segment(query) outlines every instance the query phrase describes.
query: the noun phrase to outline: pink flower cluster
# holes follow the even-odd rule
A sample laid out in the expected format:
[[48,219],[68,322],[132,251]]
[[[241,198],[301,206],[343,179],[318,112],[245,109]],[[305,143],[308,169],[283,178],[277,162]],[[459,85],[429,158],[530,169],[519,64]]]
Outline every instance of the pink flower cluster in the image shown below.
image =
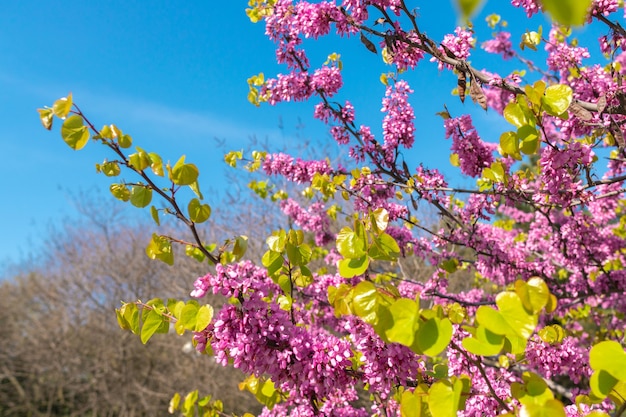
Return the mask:
[[544,342],[535,335],[528,343],[525,354],[530,368],[545,378],[550,379],[558,375],[564,375],[571,381],[577,384],[584,378],[589,378],[591,375],[591,369],[589,365],[589,353],[580,347],[576,339],[572,337],[565,337],[561,343],[551,345]]
[[424,362],[407,347],[402,345],[385,343],[376,335],[371,327],[355,319],[348,319],[346,323],[346,329],[349,333],[355,348],[359,353],[358,360],[363,363],[360,370],[363,374],[363,381],[369,385],[369,390],[376,393],[384,400],[390,396],[392,387],[398,381],[405,381],[416,380],[418,375],[424,370]]
[[[449,34],[445,35],[441,43],[445,47],[442,51],[445,55],[449,52],[453,54],[455,58],[463,60],[469,58],[471,49],[474,47],[475,41],[473,37],[473,32],[460,27],[458,27],[454,30],[455,34]],[[443,69],[444,64],[439,61],[439,69]]]
[[316,173],[323,174],[329,174],[331,170],[328,160],[315,160],[305,161],[299,158],[293,158],[292,156],[282,153],[275,153],[273,154],[267,154],[262,165],[264,172],[268,175],[280,175],[291,181],[298,183],[310,183],[313,177]]
[[559,33],[562,29],[558,27],[553,27],[550,31],[549,43],[547,41],[545,48],[548,53],[547,63],[550,70],[557,71],[566,75],[570,68],[581,66],[583,59],[590,57],[587,47],[573,46],[565,42],[561,42],[558,38],[563,35]]
[[255,265],[249,261],[245,261],[240,263],[226,265],[216,264],[216,275],[210,274],[197,278],[194,284],[194,289],[190,295],[195,298],[202,298],[210,291],[214,294],[220,294],[225,296],[238,298],[249,294],[253,292],[258,292],[267,295],[275,291],[279,287],[268,278],[266,270]]
[[607,16],[612,13],[617,11],[619,8],[619,0],[594,0],[591,11],[592,15],[599,14],[603,14],[601,15]]
[[537,0],[511,0],[511,4],[516,7],[521,7],[525,10],[528,17],[530,17],[540,11],[540,6]]
[[333,240],[333,235],[329,232],[330,220],[325,210],[324,204],[320,202],[314,203],[307,209],[302,208],[295,200],[287,199],[280,203],[281,210],[288,216],[293,219],[294,223],[305,231],[313,232],[315,235],[315,243],[319,246],[323,246]]
[[373,174],[363,175],[351,185],[352,190],[356,192],[358,197],[354,199],[354,207],[356,211],[363,213],[367,213],[378,208],[385,208],[389,213],[389,219],[392,221],[401,218],[406,217],[408,211],[406,207],[392,201],[395,196],[395,190],[387,185],[380,176]]
[[471,117],[467,114],[457,118],[450,118],[444,121],[445,131],[446,138],[452,138],[452,144],[451,151],[458,155],[461,171],[465,174],[472,177],[479,177],[483,169],[490,166],[493,161],[493,153],[497,148],[497,144],[488,143],[481,140],[472,123]]
[[571,203],[573,199],[581,197],[583,192],[581,181],[577,178],[580,172],[581,166],[587,166],[591,163],[594,154],[590,147],[580,142],[576,142],[568,146],[560,149],[555,147],[547,147],[542,149],[540,162],[541,168],[541,173],[540,177],[541,185],[541,190],[532,198],[538,203],[548,203],[559,204],[567,206]]
[[395,36],[391,39],[384,40],[380,42],[381,49],[386,47],[391,57],[391,62],[396,65],[399,72],[415,68],[420,61],[424,58],[424,52],[417,46],[421,45],[421,41],[415,32],[406,33],[399,29],[398,29]]
[[512,49],[511,34],[510,32],[503,31],[499,31],[493,39],[485,41],[481,46],[487,52],[500,55],[506,60],[507,60],[515,56],[515,54]]
[[414,142],[414,135],[415,127],[414,123],[415,117],[412,107],[408,101],[409,94],[413,93],[406,82],[402,80],[395,83],[395,87],[389,86],[386,90],[385,97],[382,102],[382,111],[387,113],[383,120],[383,131],[384,143],[382,147],[384,154],[384,160],[390,164],[394,163],[398,147],[402,146],[406,148],[411,148]]

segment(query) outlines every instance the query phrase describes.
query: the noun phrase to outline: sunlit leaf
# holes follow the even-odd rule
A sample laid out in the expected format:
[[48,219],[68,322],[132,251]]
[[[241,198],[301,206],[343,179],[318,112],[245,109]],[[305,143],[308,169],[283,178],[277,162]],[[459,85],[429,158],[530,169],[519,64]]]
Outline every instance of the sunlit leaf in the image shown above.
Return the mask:
[[41,108],[36,110],[39,112],[40,120],[43,126],[49,131],[52,127],[54,115],[52,109],[48,108]]
[[163,236],[153,234],[150,242],[146,249],[146,253],[150,259],[157,259],[169,265],[173,265],[174,261],[174,257],[170,240]]
[[188,206],[189,218],[195,223],[202,223],[209,219],[211,214],[211,207],[207,204],[202,204],[196,197],[190,200]]
[[564,406],[559,400],[551,399],[540,405],[536,404],[531,404],[522,406],[519,413],[519,417],[566,417],[566,414]]
[[152,189],[146,186],[140,185],[136,185],[131,188],[130,200],[131,204],[136,207],[141,208],[148,206],[152,200]]
[[544,108],[546,112],[554,116],[558,116],[566,112],[572,102],[573,94],[572,88],[564,84],[557,84],[547,87],[543,100]]
[[77,115],[73,115],[64,120],[61,130],[61,135],[66,144],[75,150],[80,150],[86,145],[90,137],[88,128],[84,125],[82,117]]
[[72,99],[72,95],[70,92],[67,97],[62,98],[55,101],[53,105],[52,110],[55,115],[61,119],[65,119],[71,110],[73,103]]
[[183,155],[171,169],[171,179],[174,184],[181,185],[190,185],[194,183],[197,179],[199,175],[199,171],[197,167],[193,164],[189,164],[185,163],[185,156]]
[[542,0],[543,9],[557,22],[563,25],[570,26],[579,26],[584,24],[591,6],[593,0]]
[[343,259],[338,262],[338,267],[340,275],[345,278],[352,278],[352,277],[364,274],[367,269],[369,265],[369,258],[367,255],[360,258],[349,258]]
[[151,206],[151,215],[154,221],[157,225],[160,225],[159,213],[157,208],[155,206]]
[[345,258],[354,258],[359,259],[366,255],[366,242],[351,229],[348,227],[344,227],[339,232],[336,239],[336,247],[339,253]]
[[405,298],[400,298],[393,303],[389,308],[393,322],[393,326],[386,330],[385,334],[390,341],[402,344],[406,346],[410,346],[414,343],[415,333],[418,328],[418,320],[419,316],[417,303],[413,300]]
[[416,335],[416,340],[417,346],[422,353],[428,356],[435,356],[440,354],[449,344],[451,340],[453,332],[453,327],[451,321],[446,318],[440,319],[436,317],[433,317],[422,323],[420,325]]
[[149,339],[153,336],[162,325],[164,318],[154,310],[150,310],[147,314],[143,321],[142,325],[140,338],[142,343],[146,344]]

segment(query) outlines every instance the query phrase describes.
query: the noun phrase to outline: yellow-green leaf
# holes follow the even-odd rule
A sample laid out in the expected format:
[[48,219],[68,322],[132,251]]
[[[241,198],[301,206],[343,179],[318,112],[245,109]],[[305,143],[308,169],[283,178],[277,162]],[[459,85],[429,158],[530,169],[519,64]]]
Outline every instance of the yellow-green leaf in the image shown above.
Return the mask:
[[579,26],[584,24],[591,6],[593,0],[542,0],[543,9],[557,22],[563,25],[570,26]]
[[77,115],[73,115],[64,120],[61,130],[61,136],[68,146],[75,150],[80,150],[86,145],[90,137],[88,128],[83,123],[83,118]]
[[435,356],[440,354],[449,344],[451,340],[453,332],[453,326],[449,319],[445,318],[441,319],[433,317],[425,322],[421,323],[416,335],[416,340],[417,346],[422,353],[428,356]]
[[463,19],[466,20],[470,19],[477,11],[483,0],[456,0],[457,5]]
[[73,102],[72,101],[72,95],[70,92],[67,97],[62,98],[55,101],[53,105],[52,110],[55,115],[61,119],[65,119],[71,110]]
[[188,207],[189,215],[191,220],[195,223],[200,223],[204,222],[210,218],[211,212],[211,207],[207,204],[203,204],[196,198],[189,201]]
[[563,84],[550,85],[546,90],[542,101],[546,112],[554,116],[558,116],[566,112],[572,102],[573,94],[571,87]]
[[419,316],[418,311],[418,305],[414,300],[406,298],[400,298],[393,303],[389,308],[393,322],[393,326],[387,329],[385,333],[389,341],[399,343],[409,347],[414,344],[415,334],[418,328],[418,320]]
[[172,168],[171,173],[171,179],[174,184],[181,185],[190,185],[194,183],[197,179],[199,175],[199,171],[197,167],[193,164],[189,164],[185,163],[185,155],[183,155]]
[[136,185],[132,187],[130,195],[130,201],[133,206],[140,208],[146,207],[152,200],[152,189],[146,186],[140,185]]
[[49,131],[52,127],[54,113],[53,113],[52,109],[48,108],[41,108],[36,110],[38,111],[40,118],[40,120],[43,126]]

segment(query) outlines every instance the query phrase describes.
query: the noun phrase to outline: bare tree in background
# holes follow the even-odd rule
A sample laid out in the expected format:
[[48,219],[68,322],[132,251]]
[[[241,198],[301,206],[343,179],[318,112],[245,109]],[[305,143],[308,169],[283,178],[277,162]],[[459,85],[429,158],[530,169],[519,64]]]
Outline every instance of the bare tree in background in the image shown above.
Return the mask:
[[[144,299],[166,295],[186,298],[194,278],[207,272],[209,266],[182,256],[178,257],[176,269],[149,259],[144,252],[151,225],[143,225],[120,209],[121,205],[109,199],[95,200],[89,198],[77,208],[86,216],[76,221],[69,221],[59,230],[52,230],[43,251],[35,258],[38,263],[22,267],[23,272],[0,283],[1,306],[0,317],[0,416],[148,416],[163,415],[174,392],[184,394],[198,388],[201,394],[211,393],[224,402],[225,411],[239,413],[258,410],[259,406],[251,395],[238,390],[237,385],[243,377],[232,369],[224,368],[184,347],[190,338],[169,334],[154,338],[144,347],[135,335],[120,330],[113,311],[125,299]],[[218,300],[210,300],[211,304],[219,304]]]

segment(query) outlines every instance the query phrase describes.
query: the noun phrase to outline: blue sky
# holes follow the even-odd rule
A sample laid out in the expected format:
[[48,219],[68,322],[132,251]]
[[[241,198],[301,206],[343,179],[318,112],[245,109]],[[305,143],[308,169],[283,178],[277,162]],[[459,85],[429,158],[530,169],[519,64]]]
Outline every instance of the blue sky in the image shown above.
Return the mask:
[[[182,153],[200,167],[202,188],[224,189],[222,150],[216,149],[214,138],[225,139],[227,148],[241,149],[251,136],[266,138],[279,147],[293,143],[299,134],[334,146],[321,124],[312,118],[313,103],[290,103],[256,108],[247,102],[247,77],[262,71],[268,76],[285,70],[274,63],[274,46],[264,37],[262,24],[251,24],[244,12],[247,2],[109,0],[106,3],[69,0],[54,4],[30,0],[5,0],[0,14],[0,177],[3,182],[3,199],[0,205],[0,264],[19,261],[40,246],[49,226],[74,215],[70,195],[97,187],[106,190],[111,181],[95,173],[94,164],[107,156],[103,148],[91,142],[83,151],[74,152],[63,143],[56,128],[52,133],[40,127],[36,109],[72,92],[75,101],[97,126],[113,122],[133,137],[136,144],[175,162]],[[449,73],[439,73],[433,64],[421,63],[419,74],[409,74],[407,78],[416,92],[412,102],[419,117],[415,150],[407,153],[414,165],[422,162],[447,172],[455,171],[448,165],[449,142],[444,140],[441,120],[434,115],[445,104],[457,114],[467,110],[476,116],[484,138],[495,141],[506,125],[494,112],[483,113],[467,102],[464,107],[450,94],[455,78]],[[313,64],[319,64],[332,52],[341,53],[346,84],[342,96],[355,104],[358,122],[372,125],[375,132],[380,132],[380,101],[385,89],[378,81],[379,74],[390,70],[381,63],[380,57],[367,52],[357,38],[310,43]],[[441,39],[446,31],[453,31],[457,18],[449,2],[419,2],[420,23],[431,37]],[[495,6],[507,5],[500,11],[507,20],[521,25],[520,30],[536,28],[521,11],[508,6],[508,2],[491,0],[475,20],[480,42],[487,39],[490,32],[484,23],[484,16],[494,11]],[[477,66],[505,71],[497,57],[478,55]]]

